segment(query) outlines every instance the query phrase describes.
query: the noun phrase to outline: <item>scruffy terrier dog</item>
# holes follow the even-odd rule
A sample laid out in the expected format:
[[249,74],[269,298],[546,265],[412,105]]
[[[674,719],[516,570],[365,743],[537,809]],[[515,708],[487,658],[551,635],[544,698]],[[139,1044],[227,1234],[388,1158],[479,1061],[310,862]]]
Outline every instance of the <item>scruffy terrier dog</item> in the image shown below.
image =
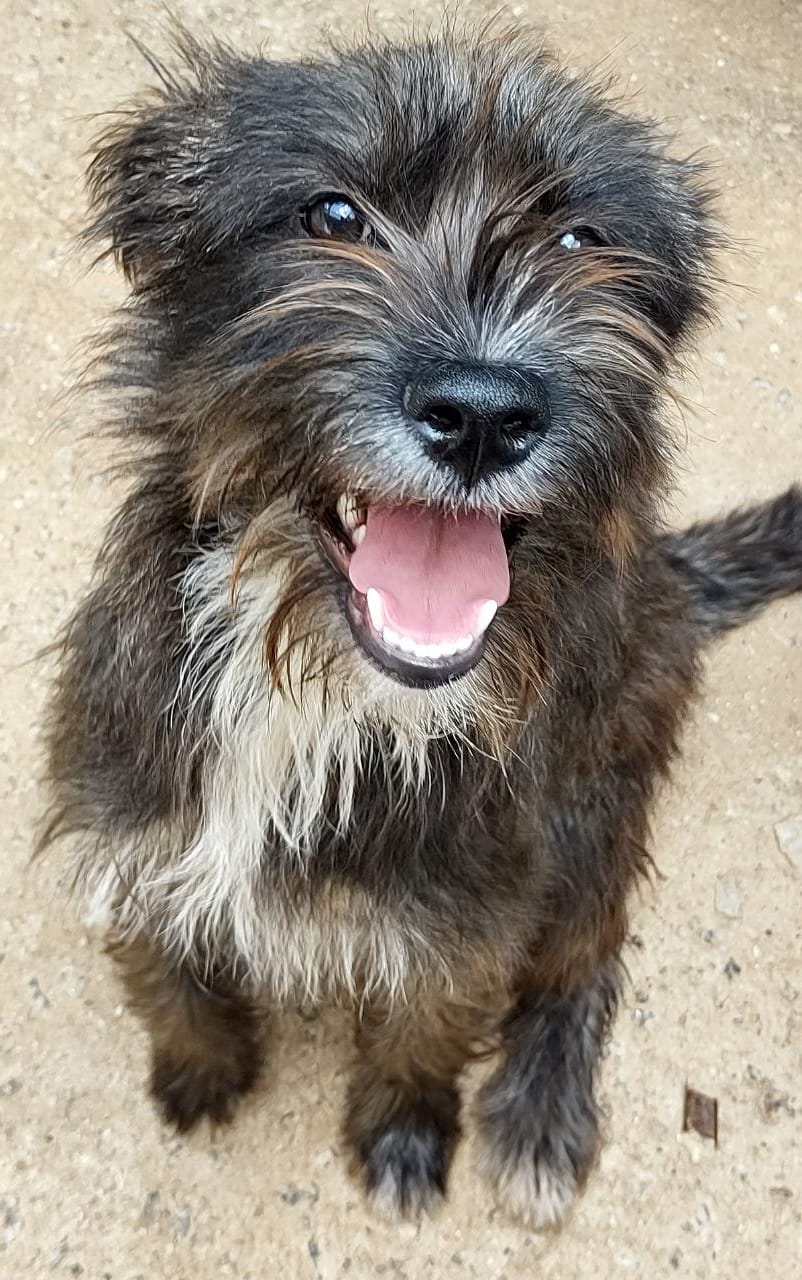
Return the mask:
[[113,249],[132,295],[99,358],[120,411],[114,424],[133,457],[134,486],[109,528],[94,587],[67,627],[52,714],[49,767],[55,798],[46,837],[81,832],[76,883],[103,919],[131,1001],[153,1037],[152,1090],[166,1118],[185,1130],[204,1116],[223,1120],[259,1074],[263,1006],[343,998],[357,1007],[358,1057],[348,1095],[345,1140],[371,1199],[386,1210],[420,1211],[442,1194],[459,1129],[459,1075],[470,1055],[496,1048],[501,1059],[477,1100],[483,1167],[504,1205],[536,1226],[560,1220],[589,1171],[598,1139],[593,1079],[619,992],[628,893],[648,867],[648,814],[697,681],[701,645],[802,583],[802,492],[674,536],[659,526],[672,446],[660,407],[677,356],[710,307],[713,228],[699,167],[670,158],[653,126],[629,118],[518,37],[444,35],[399,45],[379,42],[288,65],[182,41],[180,68],[105,133],[90,169],[94,236]]

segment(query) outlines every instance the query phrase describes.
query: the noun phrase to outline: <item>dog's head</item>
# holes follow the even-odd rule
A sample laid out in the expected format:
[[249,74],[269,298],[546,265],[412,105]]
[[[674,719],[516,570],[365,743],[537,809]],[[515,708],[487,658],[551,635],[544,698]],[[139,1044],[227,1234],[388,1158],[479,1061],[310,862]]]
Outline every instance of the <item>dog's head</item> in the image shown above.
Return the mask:
[[654,127],[621,115],[601,94],[514,39],[471,41],[443,38],[402,46],[375,44],[289,65],[184,44],[185,67],[104,136],[89,176],[97,214],[91,234],[109,239],[131,283],[133,298],[114,373],[141,385],[133,426],[148,442],[157,465],[185,489],[188,518],[231,540],[237,574],[268,562],[281,568],[281,591],[264,620],[268,655],[276,673],[294,644],[304,649],[309,670],[334,660],[353,676],[372,667],[413,686],[453,682],[482,659],[507,682],[530,670],[557,597],[635,545],[666,478],[667,437],[657,413],[671,364],[708,301],[707,262],[712,236],[697,168],[669,158]]

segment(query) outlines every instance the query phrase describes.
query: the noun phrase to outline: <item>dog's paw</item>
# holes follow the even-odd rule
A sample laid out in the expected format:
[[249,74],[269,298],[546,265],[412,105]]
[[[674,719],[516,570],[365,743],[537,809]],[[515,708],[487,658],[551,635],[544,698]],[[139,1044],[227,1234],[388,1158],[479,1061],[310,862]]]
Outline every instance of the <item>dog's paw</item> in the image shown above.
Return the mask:
[[524,1089],[509,1068],[492,1077],[479,1096],[480,1171],[492,1185],[502,1208],[534,1229],[556,1227],[565,1219],[588,1175],[596,1153],[598,1133],[595,1104],[590,1090],[584,1090],[576,1079],[563,1080],[557,1092],[545,1081],[540,1089]]
[[571,1210],[578,1192],[578,1180],[567,1158],[558,1161],[549,1148],[523,1143],[514,1152],[486,1142],[480,1157],[480,1171],[492,1186],[499,1204],[507,1214],[520,1220],[532,1229],[540,1230],[559,1226]]
[[151,1076],[150,1090],[164,1121],[183,1133],[191,1130],[206,1116],[215,1124],[227,1124],[232,1118],[238,1099],[254,1085],[258,1074],[258,1065],[254,1060],[234,1057],[225,1062],[206,1062],[189,1059],[179,1060],[167,1053],[159,1053],[154,1058]]
[[433,1212],[444,1196],[446,1180],[458,1135],[457,1096],[449,1092],[425,1101],[406,1098],[376,1079],[371,1089],[353,1092],[345,1124],[345,1133],[352,1155],[352,1171],[362,1184],[371,1207],[385,1217],[415,1217],[424,1212]]
[[436,1125],[390,1125],[362,1147],[359,1161],[361,1174],[370,1206],[381,1215],[390,1218],[398,1216],[411,1217],[435,1210],[443,1198],[450,1155],[449,1145]]

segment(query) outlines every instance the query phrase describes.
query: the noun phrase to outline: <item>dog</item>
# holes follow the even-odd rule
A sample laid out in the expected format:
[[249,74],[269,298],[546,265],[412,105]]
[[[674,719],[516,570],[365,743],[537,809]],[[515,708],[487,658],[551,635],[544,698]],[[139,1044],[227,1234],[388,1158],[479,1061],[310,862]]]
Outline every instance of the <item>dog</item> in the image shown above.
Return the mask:
[[265,1006],[339,1000],[355,1008],[357,1051],[343,1129],[353,1167],[373,1204],[384,1212],[421,1213],[442,1198],[460,1125],[459,1073],[474,1055],[498,1055],[476,1104],[482,1168],[503,1207],[535,1228],[560,1222],[587,1178],[599,1140],[594,1080],[621,988],[629,895],[650,866],[648,817],[698,681],[703,645],[802,584],[802,490],[675,535],[660,520],[675,448],[663,410],[678,362],[713,309],[718,231],[703,167],[672,158],[657,127],[629,117],[521,34],[444,32],[398,43],[375,40],[289,64],[180,38],[175,67],[154,63],[160,83],[101,136],[88,175],[93,213],[87,237],[117,258],[131,295],[96,353],[90,378],[110,391],[109,421],[130,466],[130,491],[109,526],[93,585],[65,628],[50,712],[47,761],[52,801],[40,843],[72,834],[72,877],[90,918],[104,927],[130,1002],[152,1037],[152,1093],[166,1120],[186,1131],[203,1117],[222,1122],[259,1076]]

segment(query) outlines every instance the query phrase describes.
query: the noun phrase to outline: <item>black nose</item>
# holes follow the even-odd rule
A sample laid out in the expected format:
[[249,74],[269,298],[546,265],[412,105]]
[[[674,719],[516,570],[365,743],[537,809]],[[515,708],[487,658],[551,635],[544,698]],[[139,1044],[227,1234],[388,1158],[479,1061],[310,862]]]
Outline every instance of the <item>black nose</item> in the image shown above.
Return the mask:
[[414,420],[430,457],[455,469],[470,488],[483,476],[518,463],[527,456],[549,425],[549,404],[545,385],[539,375],[514,367],[447,362],[432,366],[408,385],[405,398],[405,409]]

